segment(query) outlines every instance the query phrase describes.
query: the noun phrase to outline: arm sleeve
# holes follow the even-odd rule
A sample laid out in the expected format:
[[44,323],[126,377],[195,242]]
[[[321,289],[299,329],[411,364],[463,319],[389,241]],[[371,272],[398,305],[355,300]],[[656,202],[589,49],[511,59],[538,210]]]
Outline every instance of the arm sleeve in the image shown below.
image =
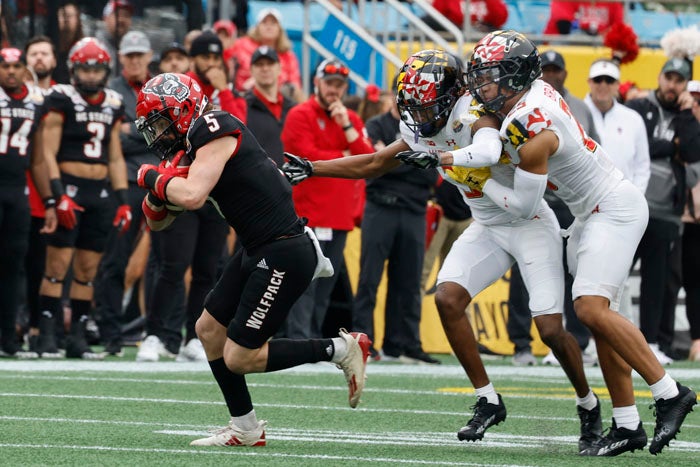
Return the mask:
[[502,145],[499,132],[496,128],[480,128],[474,136],[472,144],[464,148],[452,151],[453,159],[453,165],[458,166],[478,168],[491,166],[496,164],[500,157],[502,150]]
[[535,174],[516,168],[514,176],[514,188],[512,189],[505,187],[493,179],[489,179],[484,186],[483,192],[504,210],[524,219],[530,219],[536,214],[540,206],[547,183],[547,175]]

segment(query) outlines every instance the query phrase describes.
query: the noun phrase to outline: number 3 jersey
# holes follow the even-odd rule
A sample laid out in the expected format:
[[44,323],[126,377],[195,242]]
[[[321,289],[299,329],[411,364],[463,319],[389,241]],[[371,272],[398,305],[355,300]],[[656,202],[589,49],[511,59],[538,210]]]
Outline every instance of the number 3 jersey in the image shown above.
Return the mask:
[[574,216],[585,218],[595,209],[600,200],[618,185],[623,176],[598,143],[588,137],[579,123],[573,116],[567,104],[558,92],[542,80],[536,80],[530,89],[504,118],[500,131],[505,143],[505,149],[514,163],[519,163],[518,149],[530,139],[542,131],[549,130],[555,133],[559,141],[558,149],[550,157],[548,163],[548,187],[567,204]]
[[62,137],[58,153],[56,157],[57,162],[72,161],[91,163],[107,164],[109,159],[109,149],[112,128],[124,118],[124,108],[122,95],[110,89],[105,89],[97,101],[89,101],[83,96],[71,85],[55,85],[45,99],[45,106],[47,111],[54,111],[63,115]]
[[[202,115],[192,124],[187,136],[188,153],[193,157],[199,149],[214,140],[222,137],[231,136],[237,140],[236,149],[231,155],[210,195],[222,215],[235,230],[242,245],[248,250],[280,237],[303,232],[302,224],[294,209],[291,186],[248,129],[241,121],[224,111],[211,111]],[[208,154],[204,153],[195,157],[206,158]]]
[[[479,117],[483,111],[477,102],[467,93],[458,99],[452,111],[444,128],[436,135],[432,137],[420,137],[416,138],[414,132],[402,121],[400,125],[402,139],[415,151],[423,151],[433,153],[440,151],[450,151],[466,147],[472,143],[471,126]],[[441,166],[438,170],[443,179],[456,186],[459,190],[464,200],[471,210],[474,219],[484,225],[495,225],[522,222],[523,220],[503,210],[489,198],[479,191],[470,189],[469,185],[463,184],[469,169],[456,166]],[[503,156],[498,164],[491,167],[491,178],[505,186],[513,188],[513,181],[514,167]],[[542,209],[548,209],[543,200]]]
[[44,97],[40,89],[30,84],[26,84],[18,95],[8,95],[3,88],[0,88],[0,186],[10,186],[23,187],[27,185],[25,171],[29,166],[34,134],[37,129],[43,114]]

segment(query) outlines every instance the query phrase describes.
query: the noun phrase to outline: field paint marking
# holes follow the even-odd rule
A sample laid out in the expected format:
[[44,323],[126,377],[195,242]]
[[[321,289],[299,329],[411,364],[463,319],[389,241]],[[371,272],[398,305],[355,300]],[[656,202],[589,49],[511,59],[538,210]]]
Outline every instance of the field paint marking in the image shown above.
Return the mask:
[[[89,451],[141,452],[150,453],[182,454],[209,455],[225,455],[270,458],[286,458],[350,461],[377,462],[396,464],[415,464],[436,465],[434,460],[429,461],[414,459],[388,458],[365,458],[354,456],[322,455],[304,455],[284,453],[264,452],[266,448],[256,448],[254,452],[245,448],[207,449],[175,449],[153,448],[135,448],[104,446],[90,446],[68,445],[0,443],[0,447],[24,449],[28,448],[49,449],[61,449]],[[527,465],[503,464],[487,464],[467,462],[458,462],[440,461],[440,465],[469,466],[505,467],[531,467]]]
[[[46,375],[33,375],[21,374],[20,376],[0,373],[0,378],[15,379],[72,381],[113,382],[156,384],[190,385],[211,386],[215,381],[199,381],[177,380],[125,378]],[[497,386],[499,393],[514,398],[536,398],[546,400],[552,400],[573,399],[575,395],[574,389],[570,387],[548,388],[537,388]],[[376,388],[368,387],[363,392],[377,394],[383,393],[415,395],[440,395],[461,397],[466,394],[471,396],[476,392],[470,387],[443,387],[432,390],[419,390],[388,388]],[[284,384],[248,382],[248,388],[288,389],[335,391],[347,391],[347,386],[292,385]],[[591,388],[602,400],[610,400],[607,388],[602,386]],[[651,399],[652,395],[650,390],[634,390],[635,397]],[[565,380],[556,380],[557,384],[566,384]]]
[[[158,362],[55,360],[22,360],[0,359],[0,371],[35,372],[41,371],[94,372],[120,372],[153,374],[157,372],[168,373],[210,373],[210,368],[203,362]],[[438,365],[382,364],[368,364],[367,375],[397,376],[406,375],[421,377],[440,377],[451,376],[467,378],[461,366],[452,364]],[[490,377],[498,376],[519,377],[526,371],[528,376],[536,378],[550,378],[565,377],[563,370],[559,367],[542,365],[529,367],[525,370],[521,367],[498,365],[487,365]],[[288,373],[297,374],[340,373],[333,363],[321,362],[316,364],[307,364],[281,371]],[[671,376],[681,380],[700,379],[700,368],[675,368],[671,367],[667,369]],[[587,377],[602,378],[600,367],[584,367]],[[637,373],[633,371],[633,379],[642,380]]]

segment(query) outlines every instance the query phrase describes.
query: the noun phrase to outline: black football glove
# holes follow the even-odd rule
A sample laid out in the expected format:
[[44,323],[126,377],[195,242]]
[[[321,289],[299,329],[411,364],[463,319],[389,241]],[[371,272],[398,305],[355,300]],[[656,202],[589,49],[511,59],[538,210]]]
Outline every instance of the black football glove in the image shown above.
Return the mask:
[[422,169],[437,168],[440,164],[440,155],[426,152],[409,150],[407,151],[402,151],[395,155],[395,158],[399,160],[404,164]]
[[284,163],[281,169],[282,172],[291,185],[295,185],[303,181],[313,175],[313,165],[311,161],[305,158],[301,158],[290,153],[284,152],[283,156],[288,161]]

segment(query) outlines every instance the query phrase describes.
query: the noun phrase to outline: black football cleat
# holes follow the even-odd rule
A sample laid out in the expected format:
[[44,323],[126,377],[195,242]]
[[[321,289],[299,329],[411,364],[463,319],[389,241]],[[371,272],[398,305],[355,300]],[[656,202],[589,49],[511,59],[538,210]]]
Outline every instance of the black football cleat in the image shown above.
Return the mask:
[[458,432],[457,436],[460,441],[476,441],[482,439],[486,430],[492,426],[497,425],[506,419],[506,409],[500,394],[498,394],[498,404],[489,404],[486,397],[479,398],[476,404],[471,407],[474,411],[472,419]]
[[597,404],[593,409],[587,410],[577,405],[577,410],[580,421],[580,425],[579,452],[583,451],[593,446],[602,436],[601,405],[596,395]]
[[649,448],[650,453],[655,455],[661,452],[664,447],[668,445],[671,440],[675,439],[686,416],[689,412],[693,411],[693,406],[697,404],[697,394],[689,388],[676,383],[679,391],[677,396],[669,400],[659,399],[649,407],[655,407],[656,425],[654,431],[654,435]]
[[643,428],[641,420],[636,430],[632,430],[625,428],[618,428],[613,418],[613,423],[607,434],[596,441],[589,447],[579,452],[580,456],[616,456],[625,452],[633,452],[639,449],[643,449],[647,443],[647,435]]

